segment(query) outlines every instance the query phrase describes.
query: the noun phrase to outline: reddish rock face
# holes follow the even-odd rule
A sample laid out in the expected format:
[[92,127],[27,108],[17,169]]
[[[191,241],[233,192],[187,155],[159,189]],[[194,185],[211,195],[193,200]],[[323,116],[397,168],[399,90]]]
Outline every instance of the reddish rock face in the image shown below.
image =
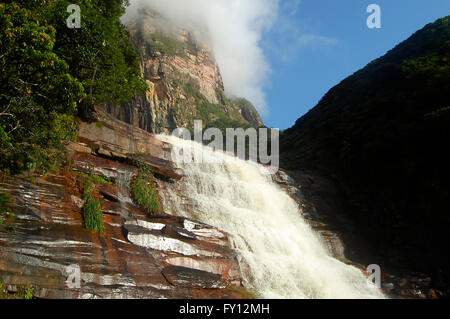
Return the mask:
[[[0,278],[12,287],[30,285],[34,288],[34,296],[45,298],[243,298],[241,293],[228,287],[240,285],[241,277],[235,253],[228,245],[226,235],[215,229],[214,233],[220,234],[221,241],[203,236],[198,230],[204,229],[212,231],[212,227],[172,215],[163,214],[157,217],[150,217],[132,202],[128,189],[128,184],[131,178],[137,174],[137,168],[129,164],[139,159],[154,167],[157,173],[173,180],[181,178],[170,165],[170,146],[157,140],[150,134],[107,118],[102,125],[81,123],[78,143],[70,145],[69,156],[73,163],[72,168],[45,176],[24,174],[16,177],[0,175],[0,192],[10,194],[14,200],[10,205],[11,214],[15,219],[11,224],[13,230],[0,229]],[[104,184],[95,186],[95,195],[100,199],[106,232],[103,236],[84,230],[82,211],[83,204],[82,179],[78,172],[98,175],[114,181],[115,185]],[[70,272],[69,265],[79,265],[82,285],[78,288],[69,288],[66,281]]]
[[[79,126],[78,135],[78,143],[73,143],[68,147],[74,152],[83,154],[91,154],[98,158],[90,158],[93,163],[88,162],[89,167],[84,167],[85,171],[91,167],[96,170],[107,169],[120,169],[122,163],[137,161],[147,164],[153,167],[156,173],[167,177],[176,180],[182,177],[175,172],[170,160],[171,156],[171,145],[156,139],[154,135],[115,119],[99,111],[95,114],[100,122],[93,123],[81,122]],[[110,159],[110,161],[103,161],[104,158]],[[75,164],[79,158],[75,157]],[[80,155],[82,161],[84,155]]]
[[[130,21],[127,27],[137,50],[140,54],[140,65],[142,76],[149,88],[144,94],[135,97],[131,102],[118,105],[107,104],[103,107],[108,113],[123,121],[153,133],[170,132],[179,127],[194,127],[193,119],[203,119],[205,125],[209,121],[210,113],[206,117],[200,106],[197,97],[200,95],[215,107],[216,114],[221,114],[245,126],[249,124],[256,127],[260,127],[264,125],[254,106],[246,107],[225,97],[224,87],[219,68],[210,49],[203,44],[199,44],[195,40],[193,35],[182,29],[171,32],[164,32],[160,27],[165,24],[172,25],[169,21],[161,21],[161,16],[155,17],[152,12],[141,10],[139,21]],[[174,51],[160,50],[155,49],[154,40],[160,44],[172,46],[175,42],[179,48]]]
[[164,268],[162,272],[165,278],[173,285],[178,287],[195,288],[223,289],[226,288],[226,284],[223,280],[220,275],[212,274],[208,272],[183,267],[173,266],[169,266]]

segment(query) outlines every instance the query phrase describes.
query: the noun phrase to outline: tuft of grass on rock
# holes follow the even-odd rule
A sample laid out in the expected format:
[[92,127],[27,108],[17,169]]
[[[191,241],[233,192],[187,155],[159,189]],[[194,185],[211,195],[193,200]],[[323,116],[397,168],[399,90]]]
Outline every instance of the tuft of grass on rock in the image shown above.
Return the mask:
[[162,210],[155,185],[150,183],[148,179],[141,175],[138,175],[133,181],[131,185],[131,191],[133,198],[138,206],[145,210],[146,212],[151,213],[158,213]]
[[78,175],[80,179],[83,183],[88,183],[98,185],[106,184],[110,185],[114,185],[114,182],[110,179],[97,175],[91,173],[89,174],[82,172],[77,172]]
[[85,228],[90,231],[99,233],[100,234],[104,234],[105,230],[103,218],[103,213],[102,213],[100,201],[93,195],[91,193],[87,193],[84,197],[85,201],[85,204],[83,208],[83,213]]

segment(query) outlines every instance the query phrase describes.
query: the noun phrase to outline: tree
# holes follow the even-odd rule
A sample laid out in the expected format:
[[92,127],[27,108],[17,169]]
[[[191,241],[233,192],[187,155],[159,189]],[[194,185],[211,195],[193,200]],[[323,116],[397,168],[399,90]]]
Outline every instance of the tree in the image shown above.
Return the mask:
[[76,112],[76,102],[84,97],[83,87],[80,82],[69,74],[69,65],[54,52],[55,37],[56,33],[54,28],[43,21],[29,9],[23,8],[13,2],[12,4],[0,4],[0,152],[0,169],[13,172],[37,166],[49,167],[53,157],[57,154],[56,150],[61,149],[61,140],[71,138],[75,131],[74,116]]
[[[70,0],[49,1],[45,0],[19,0],[0,4],[0,171],[16,172],[38,166],[47,169],[63,148],[63,141],[74,137],[76,132],[76,114],[88,116],[93,106],[107,102],[118,103],[129,101],[137,94],[143,93],[147,86],[140,73],[138,56],[131,44],[128,33],[120,21],[128,1],[120,0]],[[80,5],[82,18],[81,29],[69,29],[66,22],[69,15],[66,8],[72,3]]]
[[[124,0],[94,1],[83,0],[71,1],[58,1],[54,6],[50,6],[48,11],[49,21],[57,30],[57,41],[55,47],[55,52],[66,60],[70,67],[71,74],[83,84],[87,95],[82,104],[86,108],[94,104],[128,102],[137,94],[143,93],[148,86],[142,78],[139,66],[139,58],[132,44],[127,31],[119,19],[125,12],[125,7],[129,2]],[[81,29],[69,29],[66,25],[67,14],[66,9],[71,2],[79,5],[81,10]]]

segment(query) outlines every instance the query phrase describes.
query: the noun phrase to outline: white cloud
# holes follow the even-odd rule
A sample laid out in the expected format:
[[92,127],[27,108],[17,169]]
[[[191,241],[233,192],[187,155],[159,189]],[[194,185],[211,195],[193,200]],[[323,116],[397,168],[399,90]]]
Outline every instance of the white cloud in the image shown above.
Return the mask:
[[[192,31],[211,47],[221,71],[227,94],[245,97],[254,103],[260,112],[264,114],[266,110],[266,102],[263,89],[267,81],[270,70],[269,64],[260,45],[262,35],[264,31],[270,29],[278,15],[278,0],[135,0],[131,0],[131,6],[127,11],[125,20],[136,15],[140,8],[145,7],[151,8],[175,25]],[[292,8],[298,10],[298,5]],[[294,5],[299,1],[294,0]]]

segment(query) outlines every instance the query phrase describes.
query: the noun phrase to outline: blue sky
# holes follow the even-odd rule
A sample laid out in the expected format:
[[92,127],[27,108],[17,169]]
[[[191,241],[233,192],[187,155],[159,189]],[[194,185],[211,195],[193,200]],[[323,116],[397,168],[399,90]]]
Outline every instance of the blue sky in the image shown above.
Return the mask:
[[[271,66],[270,79],[265,89],[269,111],[262,118],[268,127],[284,129],[292,126],[298,118],[314,107],[323,95],[331,88],[347,77],[382,55],[399,43],[427,24],[437,19],[450,14],[450,0],[299,0],[280,0],[280,15],[274,26],[263,34],[262,46]],[[371,14],[366,12],[368,5],[374,3],[381,7],[382,29],[369,29],[366,24],[367,17]]]

